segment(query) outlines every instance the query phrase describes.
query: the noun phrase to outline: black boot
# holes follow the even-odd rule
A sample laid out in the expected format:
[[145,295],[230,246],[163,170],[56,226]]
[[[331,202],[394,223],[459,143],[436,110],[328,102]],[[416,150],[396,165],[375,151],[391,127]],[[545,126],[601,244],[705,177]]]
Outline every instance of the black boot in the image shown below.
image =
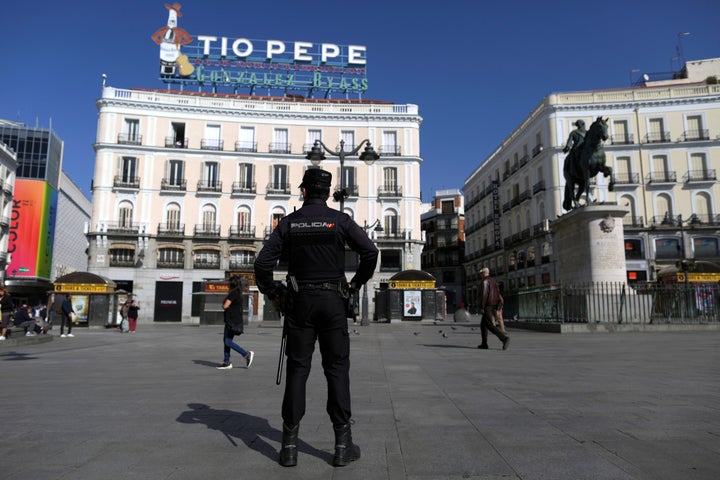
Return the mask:
[[299,424],[291,428],[287,427],[283,422],[283,431],[282,444],[279,458],[279,462],[282,466],[289,467],[297,465],[297,443],[299,428]]
[[361,455],[359,446],[353,444],[352,440],[350,423],[347,424],[333,427],[335,434],[335,453],[333,459],[333,466],[345,466],[354,461],[358,460]]

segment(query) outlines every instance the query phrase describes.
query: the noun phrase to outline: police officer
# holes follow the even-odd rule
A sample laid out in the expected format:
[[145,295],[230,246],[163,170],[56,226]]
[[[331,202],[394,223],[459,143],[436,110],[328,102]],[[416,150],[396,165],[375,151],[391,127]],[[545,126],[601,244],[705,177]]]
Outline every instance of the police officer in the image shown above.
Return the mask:
[[[279,461],[282,466],[295,466],[297,462],[297,440],[300,422],[305,412],[306,386],[316,339],[319,343],[328,390],[327,409],[335,434],[334,466],[344,466],[360,458],[360,448],[352,442],[350,425],[351,409],[349,374],[349,339],[345,300],[371,278],[377,262],[378,250],[362,228],[347,215],[327,206],[332,176],[322,169],[312,168],[306,171],[300,186],[304,200],[303,206],[280,221],[256,259],[254,268],[258,289],[270,298],[286,317],[284,325],[287,342],[285,353],[287,357],[286,382],[282,407],[283,435]],[[288,286],[290,301],[280,306],[281,287],[273,279],[273,270],[281,255],[288,255]],[[344,270],[346,244],[360,256],[360,263],[354,276],[348,284]]]

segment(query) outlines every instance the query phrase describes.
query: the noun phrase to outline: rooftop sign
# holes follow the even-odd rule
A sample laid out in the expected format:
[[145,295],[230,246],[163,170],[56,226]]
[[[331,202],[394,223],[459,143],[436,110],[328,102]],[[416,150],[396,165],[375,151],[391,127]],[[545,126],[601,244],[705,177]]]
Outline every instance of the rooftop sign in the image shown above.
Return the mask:
[[209,35],[199,35],[194,37],[178,26],[178,17],[182,17],[180,4],[165,5],[168,11],[167,25],[161,28],[152,35],[152,39],[160,48],[160,79],[169,84],[207,86],[217,91],[218,87],[234,91],[247,90],[252,94],[258,89],[264,91],[300,92],[312,96],[317,93],[327,97],[332,92],[361,95],[368,87],[366,75],[366,47],[358,45],[339,45],[332,43],[290,42],[278,40],[259,40]]

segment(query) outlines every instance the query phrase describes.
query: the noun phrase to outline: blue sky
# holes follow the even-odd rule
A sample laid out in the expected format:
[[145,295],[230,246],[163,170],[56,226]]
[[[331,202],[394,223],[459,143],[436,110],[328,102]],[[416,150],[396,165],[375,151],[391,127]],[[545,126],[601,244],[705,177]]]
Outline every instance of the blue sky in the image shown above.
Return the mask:
[[[678,32],[691,32],[681,40],[685,60],[720,57],[720,4],[717,0],[572,2],[566,1],[489,2],[450,0],[439,2],[398,0],[346,2],[324,0],[256,2],[221,0],[183,0],[179,25],[192,34],[366,46],[369,88],[364,98],[416,104],[424,120],[421,128],[422,186],[423,201],[429,201],[438,189],[461,188],[466,178],[548,93],[629,86],[631,71],[664,72],[677,67]],[[89,197],[94,165],[93,145],[97,124],[96,100],[100,95],[103,72],[108,75],[108,85],[120,88],[165,88],[158,78],[158,48],[149,37],[168,20],[164,1],[130,0],[119,2],[80,0],[69,2],[38,0],[31,2],[10,1],[3,6],[0,21],[2,52],[0,59],[0,117],[54,129],[65,142],[64,169]]]

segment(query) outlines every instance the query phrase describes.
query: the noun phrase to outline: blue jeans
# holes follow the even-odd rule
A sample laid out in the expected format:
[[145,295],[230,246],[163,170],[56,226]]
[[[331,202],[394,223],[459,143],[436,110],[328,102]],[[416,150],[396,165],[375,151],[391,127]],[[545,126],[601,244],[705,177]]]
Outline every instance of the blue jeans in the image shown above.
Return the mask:
[[236,351],[244,357],[248,356],[248,352],[238,345],[233,342],[234,334],[227,324],[225,326],[223,335],[224,351],[224,363],[230,363],[230,355],[231,349]]

